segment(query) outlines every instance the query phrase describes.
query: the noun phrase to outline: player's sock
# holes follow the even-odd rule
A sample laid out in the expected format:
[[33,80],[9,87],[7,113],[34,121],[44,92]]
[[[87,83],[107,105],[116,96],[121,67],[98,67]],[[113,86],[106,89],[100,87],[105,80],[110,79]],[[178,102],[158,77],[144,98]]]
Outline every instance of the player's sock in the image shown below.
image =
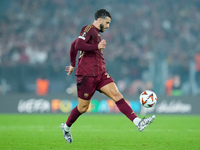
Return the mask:
[[64,126],[64,130],[68,132],[69,132],[71,127],[68,127],[65,122]]
[[133,122],[137,127],[138,125],[141,120],[140,118],[136,117],[133,121]]
[[123,98],[118,101],[116,102],[115,103],[121,112],[125,115],[132,121],[137,117],[133,110],[132,109]]
[[78,110],[76,106],[71,112],[66,122],[66,124],[68,127],[72,127],[71,126],[77,119],[81,114]]

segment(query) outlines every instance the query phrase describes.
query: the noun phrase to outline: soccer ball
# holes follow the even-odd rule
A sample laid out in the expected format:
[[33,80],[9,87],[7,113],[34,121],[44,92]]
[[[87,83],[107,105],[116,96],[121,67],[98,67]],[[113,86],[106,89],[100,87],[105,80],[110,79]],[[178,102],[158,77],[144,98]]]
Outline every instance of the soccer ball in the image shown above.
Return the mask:
[[157,96],[156,95],[153,91],[147,90],[141,93],[139,98],[141,105],[147,108],[153,107],[157,102]]

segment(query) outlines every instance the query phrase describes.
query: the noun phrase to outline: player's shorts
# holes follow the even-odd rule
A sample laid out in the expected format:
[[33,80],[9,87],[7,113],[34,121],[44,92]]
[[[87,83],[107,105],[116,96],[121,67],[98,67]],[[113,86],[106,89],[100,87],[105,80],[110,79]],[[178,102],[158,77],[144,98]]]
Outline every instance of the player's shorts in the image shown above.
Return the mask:
[[100,91],[101,88],[106,85],[112,82],[114,82],[113,78],[106,72],[101,75],[97,76],[77,76],[77,94],[79,98],[86,100],[90,100],[94,94],[96,90]]

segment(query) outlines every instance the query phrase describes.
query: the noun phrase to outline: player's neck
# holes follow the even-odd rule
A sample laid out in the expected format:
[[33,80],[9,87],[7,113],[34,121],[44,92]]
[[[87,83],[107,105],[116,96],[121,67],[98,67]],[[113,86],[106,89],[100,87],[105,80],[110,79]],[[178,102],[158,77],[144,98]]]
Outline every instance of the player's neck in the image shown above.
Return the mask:
[[96,28],[100,30],[100,26],[98,22],[96,21],[94,21],[92,25],[96,27]]

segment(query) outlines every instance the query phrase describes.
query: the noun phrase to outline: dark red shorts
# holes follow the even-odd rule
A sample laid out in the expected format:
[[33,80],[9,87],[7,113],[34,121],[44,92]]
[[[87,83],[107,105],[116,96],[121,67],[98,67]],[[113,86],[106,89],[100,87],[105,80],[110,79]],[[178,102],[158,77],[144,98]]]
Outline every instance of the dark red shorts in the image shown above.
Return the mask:
[[100,91],[101,88],[106,85],[112,82],[114,82],[114,81],[110,75],[106,72],[101,75],[97,76],[77,76],[77,94],[79,98],[86,100],[90,100],[94,94],[96,90]]

